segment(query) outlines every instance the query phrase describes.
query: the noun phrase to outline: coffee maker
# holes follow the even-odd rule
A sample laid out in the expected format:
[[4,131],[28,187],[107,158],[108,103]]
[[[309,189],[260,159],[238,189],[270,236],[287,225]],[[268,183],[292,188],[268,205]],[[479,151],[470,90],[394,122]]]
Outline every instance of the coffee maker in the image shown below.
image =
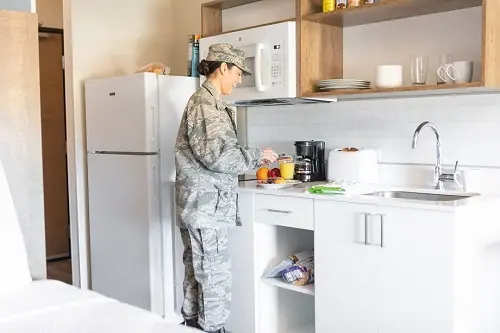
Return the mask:
[[324,181],[326,179],[325,168],[325,141],[296,141],[294,144],[296,152],[296,156],[294,174],[294,179],[304,182]]

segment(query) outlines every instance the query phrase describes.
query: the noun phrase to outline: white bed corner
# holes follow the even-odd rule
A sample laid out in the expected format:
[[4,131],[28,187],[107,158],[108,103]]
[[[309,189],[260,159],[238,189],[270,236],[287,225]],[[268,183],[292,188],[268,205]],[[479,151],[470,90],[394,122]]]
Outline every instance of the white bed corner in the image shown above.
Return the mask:
[[83,290],[61,282],[52,280],[45,280],[33,281],[29,272],[27,255],[22,234],[6,176],[0,160],[0,268],[0,329],[0,333],[102,333],[106,332],[129,333],[187,333],[199,331],[185,327],[155,314],[133,306],[122,303],[89,290]]

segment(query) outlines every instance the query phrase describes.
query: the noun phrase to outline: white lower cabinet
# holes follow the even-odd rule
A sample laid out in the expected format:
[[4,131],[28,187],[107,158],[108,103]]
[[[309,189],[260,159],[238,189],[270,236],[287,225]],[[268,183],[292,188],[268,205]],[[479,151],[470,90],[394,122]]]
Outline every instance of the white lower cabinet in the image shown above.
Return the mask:
[[362,333],[374,333],[378,331],[377,314],[377,304],[379,300],[375,288],[376,283],[374,279],[377,271],[377,263],[375,259],[376,248],[364,245],[364,213],[370,212],[370,206],[337,204],[330,202],[321,202],[315,201],[315,291],[316,311],[315,316],[316,332]]
[[[265,194],[240,193],[240,211],[243,225],[232,230],[230,234],[230,254],[233,261],[233,288],[231,312],[227,328],[234,333],[488,333],[500,333],[500,287],[500,224],[497,220],[497,205],[472,205],[451,210],[427,209],[343,202]],[[287,256],[313,247],[315,255],[315,283],[304,286],[297,286],[286,283],[279,278],[263,279],[263,271],[277,264]]]
[[228,240],[228,246],[232,267],[232,279],[230,317],[226,326],[227,330],[233,333],[255,333],[255,303],[254,252],[254,221],[253,206],[254,198],[253,194],[245,193],[239,194],[239,206],[241,221],[241,225],[233,228],[229,231]]
[[454,287],[453,283],[454,255],[453,213],[340,202],[314,200],[315,220],[315,318],[316,332],[361,333],[449,333],[454,332]]
[[453,213],[378,206],[378,210],[383,216],[383,230],[384,242],[383,247],[379,248],[377,257],[378,267],[377,271],[379,294],[379,333],[398,333],[402,332],[411,333],[449,333],[454,332],[454,239]]

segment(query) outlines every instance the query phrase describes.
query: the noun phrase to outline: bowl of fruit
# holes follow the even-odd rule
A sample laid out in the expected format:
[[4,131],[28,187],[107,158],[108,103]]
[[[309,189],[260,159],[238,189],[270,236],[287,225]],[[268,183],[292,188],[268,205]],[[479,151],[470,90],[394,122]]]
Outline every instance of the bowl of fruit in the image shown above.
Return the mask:
[[257,178],[257,186],[265,189],[269,189],[273,190],[286,188],[294,186],[302,182],[295,180],[286,180],[281,177],[280,170],[279,168],[274,168],[270,169],[265,167],[262,167],[257,170],[256,174]]

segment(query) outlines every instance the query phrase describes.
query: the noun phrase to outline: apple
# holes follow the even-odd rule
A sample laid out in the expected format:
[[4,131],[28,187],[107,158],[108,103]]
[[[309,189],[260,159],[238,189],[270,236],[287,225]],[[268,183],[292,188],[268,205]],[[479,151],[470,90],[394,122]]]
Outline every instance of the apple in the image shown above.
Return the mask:
[[268,177],[271,178],[277,178],[281,176],[280,171],[280,169],[278,168],[274,168],[268,171]]

